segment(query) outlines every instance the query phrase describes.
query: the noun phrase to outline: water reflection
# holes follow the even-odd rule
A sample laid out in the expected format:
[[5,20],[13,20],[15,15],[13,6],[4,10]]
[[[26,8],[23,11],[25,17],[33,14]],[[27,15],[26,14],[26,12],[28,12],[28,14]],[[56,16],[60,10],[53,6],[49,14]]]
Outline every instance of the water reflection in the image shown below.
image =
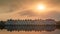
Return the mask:
[[6,29],[6,30],[11,32],[14,31],[19,31],[17,32],[22,31],[41,31],[39,32],[44,31],[51,32],[57,30],[55,29],[59,29],[60,31],[60,27],[58,26],[53,26],[47,25],[49,26],[42,26],[44,25],[40,26],[38,25],[39,26],[35,25],[13,25],[15,26],[11,25],[9,25],[4,27],[0,26],[0,28],[1,30]]

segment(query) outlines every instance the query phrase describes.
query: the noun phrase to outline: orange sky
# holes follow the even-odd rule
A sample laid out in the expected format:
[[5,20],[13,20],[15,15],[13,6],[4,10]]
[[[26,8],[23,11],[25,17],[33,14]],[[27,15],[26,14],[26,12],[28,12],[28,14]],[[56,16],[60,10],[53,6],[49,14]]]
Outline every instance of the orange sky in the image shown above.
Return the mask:
[[[0,0],[0,20],[3,20],[12,19],[10,18],[15,19],[32,19],[33,18],[34,19],[39,18],[43,19],[50,18],[58,20],[60,20],[60,0],[3,0],[5,1]],[[44,9],[42,13],[41,10],[36,10],[36,7],[38,4],[42,4],[46,7],[45,10]]]

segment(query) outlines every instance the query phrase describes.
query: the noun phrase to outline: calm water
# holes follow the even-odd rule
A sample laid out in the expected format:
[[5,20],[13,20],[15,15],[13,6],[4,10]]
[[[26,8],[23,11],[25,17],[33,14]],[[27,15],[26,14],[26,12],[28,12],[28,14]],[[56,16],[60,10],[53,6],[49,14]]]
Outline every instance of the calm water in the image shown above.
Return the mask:
[[21,26],[6,26],[2,28],[0,28],[0,34],[60,34],[60,27],[58,26],[29,26],[23,25]]

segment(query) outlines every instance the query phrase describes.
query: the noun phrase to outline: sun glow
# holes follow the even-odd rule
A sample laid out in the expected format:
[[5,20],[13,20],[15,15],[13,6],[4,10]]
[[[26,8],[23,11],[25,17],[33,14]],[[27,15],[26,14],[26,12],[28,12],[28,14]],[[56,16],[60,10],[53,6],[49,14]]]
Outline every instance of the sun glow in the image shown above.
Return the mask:
[[47,12],[47,8],[46,4],[45,4],[39,3],[41,4],[36,4],[30,7],[31,10],[33,10],[33,12],[40,13],[46,13]]
[[42,5],[37,5],[37,10],[45,10],[45,6],[41,4]]

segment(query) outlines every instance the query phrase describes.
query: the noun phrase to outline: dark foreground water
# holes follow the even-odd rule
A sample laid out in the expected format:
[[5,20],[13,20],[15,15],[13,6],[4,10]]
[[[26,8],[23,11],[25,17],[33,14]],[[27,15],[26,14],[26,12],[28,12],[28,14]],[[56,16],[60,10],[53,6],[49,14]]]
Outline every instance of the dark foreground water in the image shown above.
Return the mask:
[[8,25],[3,27],[1,25],[0,28],[0,34],[60,34],[60,26],[38,26],[34,25],[36,26],[30,25],[26,26],[28,25],[19,25],[11,26],[13,25]]

